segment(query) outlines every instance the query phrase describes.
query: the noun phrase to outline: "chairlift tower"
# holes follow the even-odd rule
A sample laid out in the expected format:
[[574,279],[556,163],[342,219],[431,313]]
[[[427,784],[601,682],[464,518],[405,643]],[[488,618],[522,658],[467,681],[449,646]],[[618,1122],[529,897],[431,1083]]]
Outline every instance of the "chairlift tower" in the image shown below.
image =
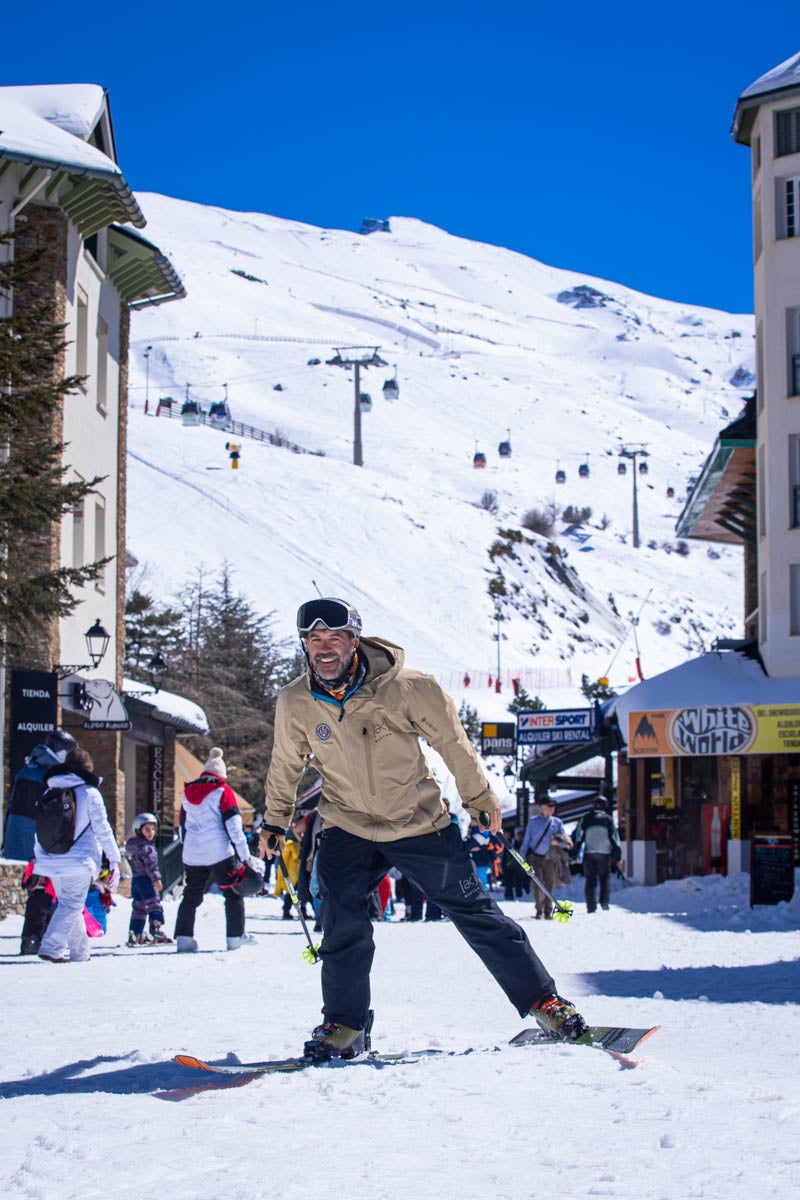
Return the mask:
[[366,368],[370,366],[384,367],[388,365],[378,354],[379,346],[367,347],[350,346],[352,347],[336,348],[333,358],[326,361],[328,365],[354,369],[354,418],[353,463],[358,466],[363,466],[361,419],[362,408],[361,404],[360,371],[362,367]]
[[633,548],[639,548],[640,544],[638,509],[637,478],[639,472],[637,466],[637,458],[645,459],[650,455],[645,445],[638,444],[636,445],[625,445],[620,448],[620,457],[631,459],[633,464],[632,472],[633,478]]

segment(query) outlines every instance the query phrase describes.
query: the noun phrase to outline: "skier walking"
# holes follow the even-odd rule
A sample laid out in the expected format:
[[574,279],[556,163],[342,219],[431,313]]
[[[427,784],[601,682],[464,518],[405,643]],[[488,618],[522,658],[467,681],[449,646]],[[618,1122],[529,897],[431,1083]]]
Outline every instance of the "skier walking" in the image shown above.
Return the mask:
[[222,749],[213,746],[199,779],[185,784],[180,821],[183,844],[183,862],[186,869],[186,885],[176,918],[175,937],[177,953],[197,952],[198,946],[194,933],[196,909],[202,904],[207,887],[213,882],[220,886],[224,896],[227,950],[236,950],[253,938],[245,934],[245,912],[243,896],[232,886],[239,863],[248,864],[256,870],[259,864],[251,858],[235,794],[227,783],[227,771]]
[[452,702],[431,676],[403,668],[403,650],[385,639],[361,637],[362,621],[356,609],[341,599],[321,598],[302,604],[296,624],[308,662],[307,672],[281,689],[276,707],[274,748],[266,783],[266,809],[261,848],[270,855],[283,848],[285,831],[294,809],[297,784],[311,755],[323,781],[319,809],[324,827],[316,859],[321,893],[323,1022],[315,1028],[305,1050],[308,1057],[355,1056],[365,1048],[370,1002],[369,976],[375,946],[367,899],[391,866],[396,868],[447,914],[522,1016],[532,1014],[542,1026],[560,1038],[575,1039],[587,1028],[573,1004],[557,995],[555,984],[518,925],[483,890],[419,745],[420,736],[441,755],[454,777],[467,811],[495,833],[501,829],[501,811]]
[[579,821],[574,831],[573,855],[577,855],[582,845],[585,883],[585,897],[588,914],[596,911],[598,883],[600,907],[604,910],[609,910],[610,894],[610,872],[612,865],[618,869],[622,867],[622,851],[618,833],[610,814],[608,800],[600,794],[595,800],[592,810]]

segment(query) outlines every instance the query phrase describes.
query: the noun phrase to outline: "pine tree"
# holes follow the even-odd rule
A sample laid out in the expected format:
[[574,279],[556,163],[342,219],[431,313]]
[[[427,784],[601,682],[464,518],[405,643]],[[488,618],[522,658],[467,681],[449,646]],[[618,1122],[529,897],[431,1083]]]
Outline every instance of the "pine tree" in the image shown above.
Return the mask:
[[[46,249],[0,261],[0,309],[8,315],[0,317],[0,569],[0,649],[9,663],[22,662],[40,642],[51,620],[68,615],[79,603],[75,591],[96,578],[108,559],[75,568],[59,566],[54,560],[52,532],[64,515],[95,490],[101,479],[65,482],[67,467],[62,464],[64,443],[53,439],[53,428],[65,397],[75,392],[83,381],[77,376],[62,376],[63,356],[67,344],[64,325],[55,320],[53,298],[40,296],[35,285]],[[0,235],[0,249],[8,256],[13,246],[14,233]]]
[[518,693],[507,707],[507,711],[514,714],[519,712],[534,711],[540,711],[544,710],[546,706],[539,696],[531,697],[524,688],[520,688]]

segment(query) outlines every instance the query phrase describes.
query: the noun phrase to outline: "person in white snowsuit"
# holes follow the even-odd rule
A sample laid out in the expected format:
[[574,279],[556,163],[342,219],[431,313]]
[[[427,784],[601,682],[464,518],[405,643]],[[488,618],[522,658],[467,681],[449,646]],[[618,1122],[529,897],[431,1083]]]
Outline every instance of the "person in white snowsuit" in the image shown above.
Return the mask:
[[119,881],[120,851],[107,817],[104,801],[99,789],[102,779],[93,773],[93,761],[87,751],[77,747],[69,752],[63,764],[52,767],[43,780],[45,788],[71,788],[75,795],[75,839],[66,853],[47,853],[36,838],[34,845],[34,871],[51,880],[58,902],[39,948],[39,958],[56,963],[87,961],[90,956],[90,945],[83,916],[83,910],[90,883],[100,875],[103,852],[108,860],[110,874],[104,885],[115,892]]

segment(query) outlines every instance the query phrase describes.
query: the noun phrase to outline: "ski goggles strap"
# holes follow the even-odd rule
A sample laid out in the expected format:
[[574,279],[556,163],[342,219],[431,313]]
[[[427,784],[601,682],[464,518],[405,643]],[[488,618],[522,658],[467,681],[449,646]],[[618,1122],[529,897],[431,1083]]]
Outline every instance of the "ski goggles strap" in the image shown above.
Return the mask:
[[321,598],[307,602],[299,607],[297,618],[297,628],[301,638],[319,624],[329,630],[349,630],[356,636],[360,635],[362,627],[361,619],[357,611],[350,605],[340,599],[332,598]]

